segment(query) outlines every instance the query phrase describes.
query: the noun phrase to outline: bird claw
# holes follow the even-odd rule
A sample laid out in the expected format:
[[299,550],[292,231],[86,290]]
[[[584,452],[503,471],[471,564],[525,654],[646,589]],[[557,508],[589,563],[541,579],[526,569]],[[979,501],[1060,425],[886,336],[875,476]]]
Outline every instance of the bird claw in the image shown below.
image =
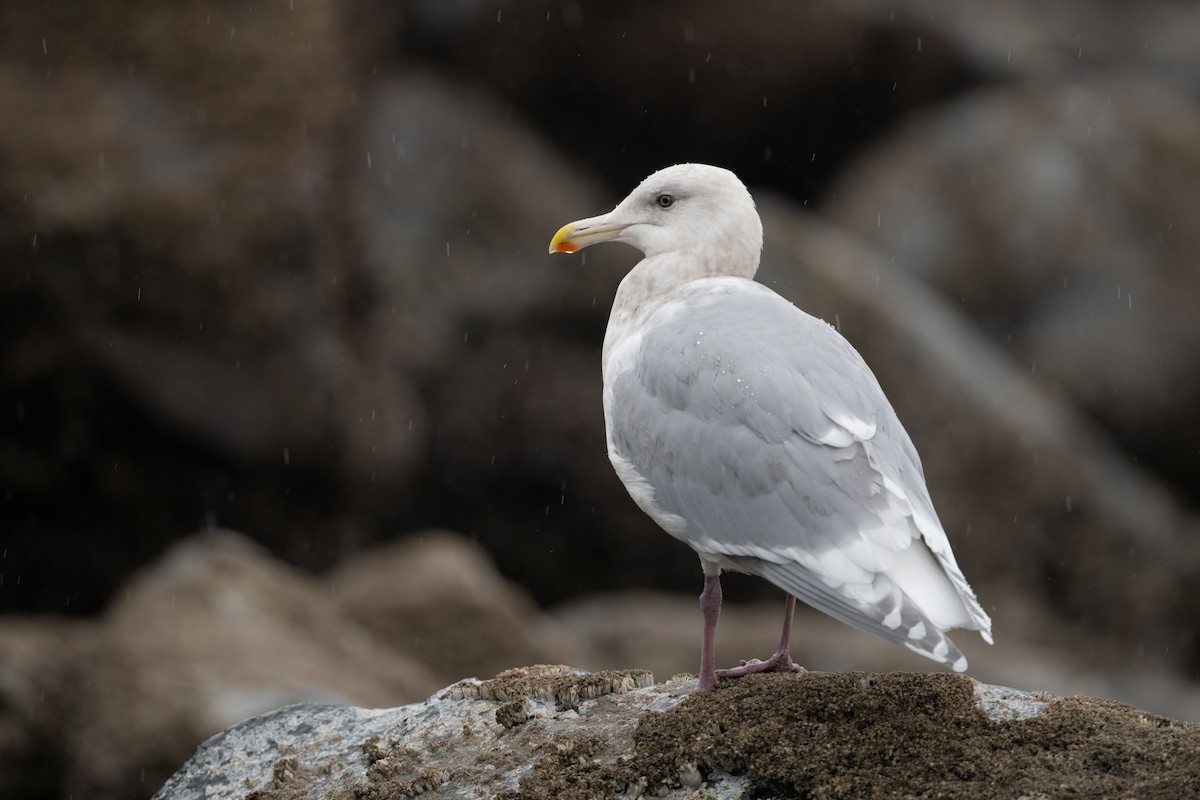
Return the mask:
[[763,672],[806,672],[805,668],[795,663],[791,658],[789,653],[783,652],[778,652],[765,661],[754,659],[740,661],[740,666],[716,671],[717,677],[736,677]]

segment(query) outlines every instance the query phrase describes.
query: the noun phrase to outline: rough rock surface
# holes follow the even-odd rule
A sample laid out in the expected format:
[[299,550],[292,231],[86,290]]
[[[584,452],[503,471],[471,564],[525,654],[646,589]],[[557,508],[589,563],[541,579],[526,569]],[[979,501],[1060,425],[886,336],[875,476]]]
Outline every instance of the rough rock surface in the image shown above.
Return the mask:
[[296,705],[242,723],[210,739],[155,795],[156,800],[197,800],[212,797],[276,800],[421,797],[440,798],[744,797],[749,796],[1010,798],[1059,795],[1176,798],[1200,792],[1200,728],[1106,701],[1031,695],[949,674],[808,673],[797,675],[769,674],[722,682],[716,693],[692,693],[694,680],[679,677],[655,686],[649,671],[584,672],[563,667],[539,666],[507,671],[488,681],[461,681],[417,705],[385,710]]
[[154,790],[203,739],[242,719],[290,703],[333,703],[388,707],[425,697],[448,682],[551,656],[594,664],[598,658],[581,636],[537,609],[522,591],[499,576],[478,545],[443,531],[413,537],[315,579],[297,572],[239,534],[218,530],[201,532],[175,545],[158,561],[138,572],[100,620],[0,618],[0,797],[142,798]]
[[[28,620],[0,625],[0,767],[0,792],[5,796],[73,796],[108,800],[143,796],[164,780],[196,743],[237,721],[288,703],[313,702],[391,705],[424,697],[446,681],[414,659],[387,647],[338,611],[326,587],[288,568],[242,536],[213,530],[180,543],[155,565],[139,574],[100,622],[53,627]],[[41,780],[42,795],[17,791]]]

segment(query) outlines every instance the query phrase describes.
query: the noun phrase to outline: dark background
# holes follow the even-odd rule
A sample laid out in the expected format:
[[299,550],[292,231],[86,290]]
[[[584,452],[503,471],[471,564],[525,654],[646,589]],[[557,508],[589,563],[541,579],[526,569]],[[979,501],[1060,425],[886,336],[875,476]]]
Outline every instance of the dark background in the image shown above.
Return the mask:
[[[0,3],[0,612],[22,623],[102,615],[134,574],[197,529],[236,529],[301,571],[319,575],[367,548],[434,526],[468,535],[542,607],[640,586],[694,595],[700,584],[695,557],[641,516],[606,463],[600,402],[599,352],[612,291],[636,254],[616,247],[550,259],[545,244],[561,223],[607,210],[653,169],[695,159],[737,171],[767,211],[766,279],[792,301],[836,323],[872,364],[923,455],[931,489],[964,570],[1006,636],[1071,645],[1121,671],[1148,657],[1186,682],[1200,673],[1196,581],[1200,574],[1200,424],[1200,13],[1191,2],[919,3],[458,2]],[[839,284],[828,264],[864,252],[895,292]],[[776,597],[761,581],[734,582],[739,599]]]

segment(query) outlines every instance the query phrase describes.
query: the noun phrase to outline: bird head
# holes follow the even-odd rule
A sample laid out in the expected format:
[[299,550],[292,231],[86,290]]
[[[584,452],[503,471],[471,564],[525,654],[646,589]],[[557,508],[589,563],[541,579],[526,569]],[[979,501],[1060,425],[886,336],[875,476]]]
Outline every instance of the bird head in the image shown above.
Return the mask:
[[615,241],[631,245],[648,257],[674,252],[723,253],[732,261],[741,261],[750,256],[756,269],[762,243],[762,226],[751,195],[734,173],[722,168],[700,164],[680,164],[663,169],[649,176],[611,211],[606,214],[569,223],[558,230],[550,242],[549,253],[572,253],[597,243]]

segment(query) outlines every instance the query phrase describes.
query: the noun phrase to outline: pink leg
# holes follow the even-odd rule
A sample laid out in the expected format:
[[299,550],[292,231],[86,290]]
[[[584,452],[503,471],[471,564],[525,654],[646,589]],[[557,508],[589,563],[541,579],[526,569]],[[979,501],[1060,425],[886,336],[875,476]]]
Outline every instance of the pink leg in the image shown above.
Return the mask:
[[736,677],[760,672],[775,671],[804,671],[803,667],[794,663],[790,655],[790,633],[795,604],[795,596],[786,595],[784,623],[778,649],[770,658],[765,661],[754,659],[747,661],[742,661],[739,667],[717,671],[715,676],[724,677]]
[[710,691],[716,688],[716,677],[714,661],[715,634],[722,601],[722,594],[718,575],[705,577],[704,588],[700,598],[700,607],[704,619],[704,623],[699,681],[699,690]]

